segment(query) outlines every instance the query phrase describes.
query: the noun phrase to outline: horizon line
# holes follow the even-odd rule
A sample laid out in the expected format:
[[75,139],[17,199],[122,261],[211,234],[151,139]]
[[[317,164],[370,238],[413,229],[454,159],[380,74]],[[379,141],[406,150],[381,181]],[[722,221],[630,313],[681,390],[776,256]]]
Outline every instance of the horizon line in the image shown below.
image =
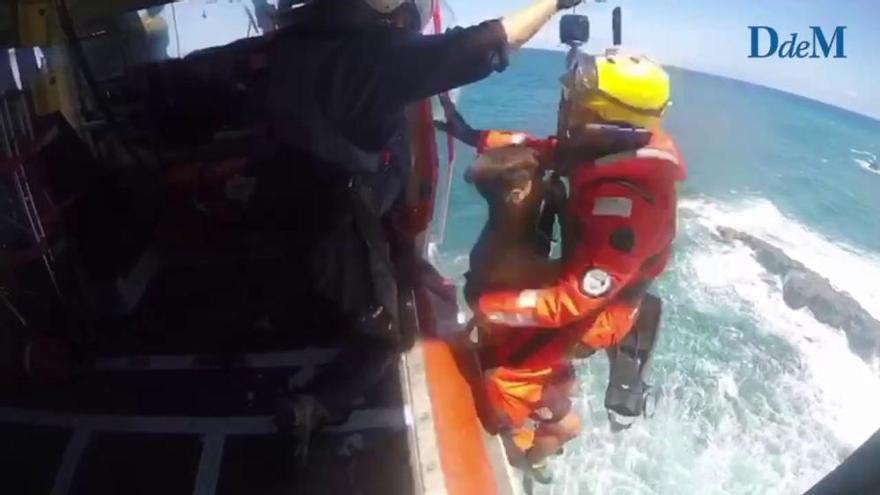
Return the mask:
[[[671,64],[660,64],[667,67],[717,78],[755,86],[769,90],[774,91],[830,107],[836,110],[841,111],[863,118],[870,120],[875,124],[880,125],[880,113],[876,116],[841,106],[838,104],[797,93],[784,89],[757,82],[698,69]],[[546,51],[560,53],[564,53],[566,50],[562,48],[556,48],[525,46],[521,50]]]

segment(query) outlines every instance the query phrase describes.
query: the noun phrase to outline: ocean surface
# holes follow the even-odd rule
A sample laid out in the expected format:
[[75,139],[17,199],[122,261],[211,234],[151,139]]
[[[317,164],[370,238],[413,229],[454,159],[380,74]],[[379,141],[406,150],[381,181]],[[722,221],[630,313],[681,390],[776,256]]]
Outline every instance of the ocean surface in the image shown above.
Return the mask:
[[[609,431],[602,402],[607,381],[607,362],[603,355],[579,364],[580,389],[575,404],[585,421],[585,431],[554,463],[557,482],[541,494],[800,494],[836,466],[880,426],[880,371],[876,363],[867,364],[851,352],[842,331],[820,324],[808,310],[793,311],[783,303],[780,280],[759,266],[748,247],[722,243],[714,233],[716,226],[731,226],[770,242],[849,293],[875,316],[880,318],[880,176],[868,167],[880,154],[880,122],[790,94],[701,73],[671,69],[674,102],[666,117],[666,128],[675,137],[689,165],[690,179],[682,188],[676,260],[654,289],[666,301],[662,335],[649,381],[662,391],[656,416],[619,435]],[[563,53],[525,50],[515,57],[509,70],[457,93],[460,110],[475,127],[521,130],[544,136],[554,132]],[[461,147],[453,180],[447,230],[437,256],[445,273],[459,278],[467,269],[467,255],[486,217],[485,203],[461,177],[474,155]]]

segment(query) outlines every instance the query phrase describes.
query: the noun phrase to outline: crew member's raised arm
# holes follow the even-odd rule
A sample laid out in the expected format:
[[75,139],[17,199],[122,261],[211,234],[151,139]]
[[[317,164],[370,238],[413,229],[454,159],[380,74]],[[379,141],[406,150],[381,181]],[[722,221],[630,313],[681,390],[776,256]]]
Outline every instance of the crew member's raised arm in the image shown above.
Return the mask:
[[539,0],[520,10],[504,17],[500,20],[506,32],[508,47],[519,48],[530,40],[557,11],[567,9],[580,4],[582,0]]
[[389,92],[399,101],[387,103],[409,103],[445,92],[480,80],[495,72],[503,71],[507,67],[509,50],[518,48],[532,37],[558,10],[570,8],[581,3],[583,0],[535,0],[529,6],[496,20],[490,20],[476,26],[465,28],[455,28],[442,34],[397,36],[391,43],[388,53],[384,53],[380,61],[383,65],[383,83],[397,90]]

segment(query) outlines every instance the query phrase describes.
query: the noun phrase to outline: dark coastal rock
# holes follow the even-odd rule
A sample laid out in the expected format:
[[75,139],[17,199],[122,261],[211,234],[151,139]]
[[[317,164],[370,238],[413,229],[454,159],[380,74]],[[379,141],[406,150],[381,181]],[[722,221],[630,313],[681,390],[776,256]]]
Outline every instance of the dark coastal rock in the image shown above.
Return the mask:
[[783,298],[787,306],[796,310],[806,307],[810,310],[816,319],[822,323],[838,328],[845,332],[850,347],[854,353],[867,360],[880,354],[880,323],[846,292],[835,289],[828,280],[787,255],[783,250],[749,234],[725,227],[718,227],[721,238],[728,242],[739,241],[752,249],[758,262],[770,272],[781,277],[783,284]]

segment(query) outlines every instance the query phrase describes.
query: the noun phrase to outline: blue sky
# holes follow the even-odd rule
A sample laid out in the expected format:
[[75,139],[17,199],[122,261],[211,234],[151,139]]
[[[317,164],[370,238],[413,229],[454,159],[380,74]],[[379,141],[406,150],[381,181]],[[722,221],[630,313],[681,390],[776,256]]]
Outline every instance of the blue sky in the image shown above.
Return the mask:
[[[880,15],[880,0],[610,0],[603,4],[589,3],[579,7],[577,12],[590,15],[593,37],[586,50],[599,51],[610,44],[610,12],[615,5],[624,7],[625,45],[636,51],[644,52],[664,63],[740,79],[781,89],[880,118],[880,27],[877,20]],[[249,0],[187,0],[176,5],[175,10],[180,24],[188,27],[179,30],[182,54],[201,46],[223,43],[247,35],[247,18],[243,11]],[[749,59],[749,25],[771,25],[783,37],[794,31],[807,36],[811,25],[820,26],[830,34],[836,26],[845,25],[846,59]],[[443,0],[454,21],[461,26],[500,16],[528,4],[530,0]],[[536,48],[559,49],[557,24],[554,19],[528,46]],[[171,53],[176,51],[176,44],[172,42]]]
[[[781,89],[880,118],[880,0],[610,0],[602,4],[589,3],[579,7],[577,12],[590,15],[593,37],[586,50],[598,51],[610,44],[610,12],[615,5],[624,9],[625,45],[634,50],[646,52],[664,63],[740,79]],[[837,25],[847,26],[845,37],[847,59],[749,59],[749,25],[767,25],[776,29],[782,37],[794,32],[808,34],[810,25],[820,26],[830,34]],[[445,0],[459,24],[470,24],[486,18],[496,17],[519,6],[527,5],[529,0]],[[561,50],[556,22],[551,22],[528,46]]]

